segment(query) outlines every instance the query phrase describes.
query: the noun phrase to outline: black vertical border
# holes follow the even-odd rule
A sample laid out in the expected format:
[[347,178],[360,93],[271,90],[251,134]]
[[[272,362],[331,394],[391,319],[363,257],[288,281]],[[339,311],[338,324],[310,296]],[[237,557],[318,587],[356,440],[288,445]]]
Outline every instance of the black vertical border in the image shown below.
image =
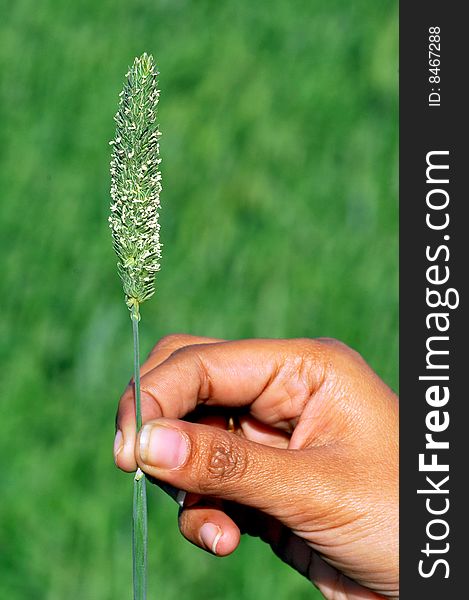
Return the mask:
[[[469,423],[467,415],[469,377],[467,293],[469,262],[468,193],[469,163],[466,89],[469,70],[468,59],[469,22],[464,18],[465,3],[429,1],[423,2],[400,2],[400,399],[401,405],[400,454],[400,543],[401,599],[446,600],[456,598],[469,598],[469,589],[466,545],[469,515],[464,514],[467,503],[466,480],[469,437]],[[450,415],[450,427],[439,437],[450,442],[449,450],[440,452],[440,461],[446,458],[450,465],[449,492],[450,508],[444,517],[448,522],[450,530],[447,540],[432,543],[436,549],[449,542],[449,551],[433,558],[445,558],[450,566],[449,578],[444,578],[445,570],[440,566],[430,578],[422,578],[418,571],[419,560],[427,558],[421,551],[427,543],[426,525],[433,517],[426,512],[425,497],[416,492],[425,486],[425,474],[418,472],[418,455],[425,450],[426,414],[431,408],[425,402],[425,391],[428,384],[417,379],[425,370],[426,340],[429,335],[424,319],[430,310],[426,305],[426,270],[429,265],[425,257],[426,245],[436,246],[446,242],[450,251],[448,265],[450,269],[449,286],[458,289],[460,296],[460,306],[454,310],[448,310],[451,322],[449,331],[450,399],[446,409]],[[443,241],[443,233],[430,230],[426,225],[426,197],[429,187],[426,183],[426,153],[433,150],[449,150],[449,161],[450,225],[445,233],[451,240]],[[441,81],[439,85],[441,96],[441,107],[428,107],[428,95],[432,86],[429,82],[428,47],[429,27],[441,27]],[[435,480],[441,479],[442,473],[435,473]],[[427,570],[432,559],[426,559]]]

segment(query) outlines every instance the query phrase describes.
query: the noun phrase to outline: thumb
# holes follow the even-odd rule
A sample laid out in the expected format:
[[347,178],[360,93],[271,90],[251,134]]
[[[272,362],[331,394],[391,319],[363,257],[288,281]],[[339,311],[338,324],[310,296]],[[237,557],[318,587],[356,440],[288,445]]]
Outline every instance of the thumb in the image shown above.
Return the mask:
[[159,480],[188,492],[213,496],[257,508],[282,520],[288,520],[288,513],[298,510],[303,495],[306,503],[312,508],[312,499],[321,497],[319,478],[314,475],[319,472],[315,467],[316,461],[310,451],[278,449],[247,440],[233,433],[209,426],[172,419],[160,418],[146,423],[137,437],[136,460],[143,471]]

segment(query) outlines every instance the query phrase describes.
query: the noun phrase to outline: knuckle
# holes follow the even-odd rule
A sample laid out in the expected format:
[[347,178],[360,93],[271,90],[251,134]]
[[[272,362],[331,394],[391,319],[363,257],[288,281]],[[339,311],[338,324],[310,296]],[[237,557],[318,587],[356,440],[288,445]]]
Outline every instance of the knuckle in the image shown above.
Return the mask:
[[342,348],[347,348],[346,344],[335,338],[329,337],[319,337],[321,338],[317,338],[317,342],[327,348],[335,349]]
[[319,337],[317,338],[298,338],[295,340],[297,349],[300,354],[304,353],[305,355],[314,354],[326,354],[331,353],[337,350],[349,348],[344,343],[334,338],[324,337]]
[[224,435],[213,440],[209,443],[208,452],[208,460],[205,466],[206,478],[200,478],[205,481],[204,486],[204,492],[209,492],[226,484],[232,484],[242,479],[247,471],[248,459],[246,450],[233,439],[236,436]]
[[325,356],[328,357],[329,361],[337,366],[344,365],[344,364],[353,365],[360,368],[367,364],[365,360],[360,353],[340,340],[332,338],[319,338],[318,341],[321,345],[324,351]]
[[335,355],[341,355],[350,354],[354,352],[350,347],[343,342],[337,339],[327,337],[317,338],[318,344],[322,347],[325,353]]
[[173,346],[172,353],[171,351],[170,357],[175,358],[182,356],[184,356],[192,352],[192,346],[187,344],[183,344],[185,345],[178,345]]
[[153,348],[150,354],[153,354],[162,350],[174,348],[178,347],[188,337],[183,334],[178,334],[169,334],[161,338]]

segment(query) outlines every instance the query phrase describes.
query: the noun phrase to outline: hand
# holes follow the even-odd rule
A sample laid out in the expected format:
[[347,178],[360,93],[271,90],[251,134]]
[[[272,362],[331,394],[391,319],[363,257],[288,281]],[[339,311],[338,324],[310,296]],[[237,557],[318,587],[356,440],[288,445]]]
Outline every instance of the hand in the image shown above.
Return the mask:
[[[165,337],[155,347],[141,370],[143,427],[136,438],[132,386],[127,387],[118,407],[115,463],[125,471],[134,471],[138,465],[149,475],[189,492],[179,523],[184,536],[197,545],[221,556],[232,553],[239,543],[240,529],[259,536],[285,561],[316,584],[329,600],[358,600],[399,596],[398,550],[398,398],[354,351],[335,340],[321,339],[223,341],[182,335]],[[210,417],[200,422],[180,421],[200,405],[222,408],[227,416],[243,407],[236,432],[226,432],[226,417]]]

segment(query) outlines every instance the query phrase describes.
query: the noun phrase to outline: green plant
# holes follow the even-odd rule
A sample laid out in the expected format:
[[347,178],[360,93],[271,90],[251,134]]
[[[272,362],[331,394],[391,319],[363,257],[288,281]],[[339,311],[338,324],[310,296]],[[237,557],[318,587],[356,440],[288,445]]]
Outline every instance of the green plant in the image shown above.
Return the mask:
[[[118,258],[118,272],[122,281],[126,303],[130,311],[133,331],[135,410],[137,432],[141,428],[139,337],[140,305],[155,293],[155,274],[160,268],[161,247],[159,236],[158,212],[160,205],[161,180],[159,150],[159,140],[160,134],[156,118],[159,95],[157,79],[158,73],[152,56],[144,53],[141,57],[137,57],[126,75],[126,82],[120,95],[119,108],[115,116],[116,126],[115,138],[110,142],[113,148],[110,170],[111,174],[111,214],[109,218],[114,248]],[[133,512],[133,575],[134,599],[146,598],[147,523],[146,477],[139,468],[134,479]]]

